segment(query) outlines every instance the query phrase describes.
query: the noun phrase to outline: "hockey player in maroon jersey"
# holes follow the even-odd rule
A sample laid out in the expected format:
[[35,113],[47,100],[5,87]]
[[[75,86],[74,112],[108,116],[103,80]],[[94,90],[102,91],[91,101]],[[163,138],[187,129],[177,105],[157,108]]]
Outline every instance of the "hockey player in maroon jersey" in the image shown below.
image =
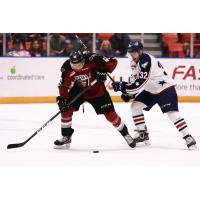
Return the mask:
[[[75,51],[71,53],[70,58],[65,62],[61,68],[62,75],[61,76],[61,81],[59,85],[59,90],[60,96],[57,97],[57,102],[59,107],[61,111],[61,133],[62,137],[54,142],[55,148],[69,148],[71,142],[71,138],[74,131],[72,127],[72,118],[73,112],[78,110],[81,104],[87,101],[92,105],[95,110],[97,114],[104,114],[105,118],[117,129],[124,138],[130,147],[134,148],[136,144],[132,137],[129,134],[126,126],[118,115],[115,111],[111,98],[104,85],[104,81],[106,80],[106,74],[107,72],[111,73],[115,68],[117,64],[117,60],[112,58],[107,58],[94,54],[90,53],[84,54],[80,51]],[[96,78],[97,82],[86,92],[74,103],[69,107],[67,106],[70,101],[81,91],[93,82]]]

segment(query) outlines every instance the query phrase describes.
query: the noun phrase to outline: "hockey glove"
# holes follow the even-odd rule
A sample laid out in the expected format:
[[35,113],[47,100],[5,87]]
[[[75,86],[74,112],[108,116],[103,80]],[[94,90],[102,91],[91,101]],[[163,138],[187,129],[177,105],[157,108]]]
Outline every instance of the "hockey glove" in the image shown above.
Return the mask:
[[61,112],[62,113],[67,111],[68,107],[68,103],[69,103],[68,99],[64,97],[58,96],[56,99],[56,101]]
[[132,98],[127,94],[122,93],[121,98],[124,102],[130,102],[128,101]]
[[125,91],[127,82],[120,82],[116,81],[112,83],[113,90],[116,91],[114,92],[121,91],[123,93],[127,93]]
[[99,82],[103,82],[106,81],[107,77],[107,75],[105,69],[99,69],[95,71],[96,78]]

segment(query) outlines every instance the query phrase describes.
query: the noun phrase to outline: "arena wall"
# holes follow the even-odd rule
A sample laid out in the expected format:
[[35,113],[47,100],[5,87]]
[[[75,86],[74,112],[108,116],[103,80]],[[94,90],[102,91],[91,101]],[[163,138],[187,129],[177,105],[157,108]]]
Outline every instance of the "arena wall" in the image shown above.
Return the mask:
[[[0,103],[46,103],[55,102],[55,98],[58,94],[57,86],[60,80],[60,68],[62,64],[67,58],[54,58],[49,57],[31,58],[2,57],[0,60]],[[164,67],[166,71],[174,80],[177,85],[176,87],[179,97],[179,102],[200,102],[200,59],[166,59],[163,58],[159,60]],[[130,60],[127,58],[120,58],[118,65],[116,69],[111,75],[115,80],[121,80],[128,81],[131,73],[130,64]],[[105,84],[112,97],[115,102],[121,102],[120,92],[117,93],[113,92],[111,85],[111,81],[108,79]]]

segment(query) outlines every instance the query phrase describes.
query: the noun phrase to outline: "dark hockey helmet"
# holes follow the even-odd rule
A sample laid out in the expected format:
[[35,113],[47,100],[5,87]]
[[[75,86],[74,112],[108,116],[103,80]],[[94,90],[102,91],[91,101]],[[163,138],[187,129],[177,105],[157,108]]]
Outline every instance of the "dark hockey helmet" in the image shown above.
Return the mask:
[[70,55],[70,64],[72,68],[72,69],[77,70],[81,69],[84,65],[85,61],[84,56],[83,58],[83,53],[79,50],[77,51],[73,51]]
[[83,55],[81,51],[79,50],[77,51],[73,51],[70,55],[70,62],[74,64],[76,64],[82,62],[84,58],[83,59]]
[[130,53],[134,52],[138,52],[143,51],[143,46],[141,42],[139,41],[135,41],[137,42],[130,42],[130,43],[128,47],[128,52]]

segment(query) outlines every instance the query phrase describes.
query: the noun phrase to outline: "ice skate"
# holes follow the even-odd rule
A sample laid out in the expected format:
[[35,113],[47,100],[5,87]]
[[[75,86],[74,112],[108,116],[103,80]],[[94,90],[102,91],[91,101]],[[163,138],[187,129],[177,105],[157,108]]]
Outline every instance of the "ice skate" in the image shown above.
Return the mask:
[[144,142],[145,145],[149,146],[150,145],[149,138],[149,133],[145,130],[133,130],[137,133],[133,136],[133,138],[137,144],[138,143]]
[[71,141],[71,137],[64,136],[62,137],[58,140],[57,139],[54,143],[54,148],[57,149],[69,149],[70,147]]
[[136,141],[128,134],[125,136],[124,137],[129,146],[132,148],[136,147]]
[[182,138],[185,139],[185,142],[189,150],[196,150],[197,148],[196,142],[194,138],[190,135],[187,135]]

